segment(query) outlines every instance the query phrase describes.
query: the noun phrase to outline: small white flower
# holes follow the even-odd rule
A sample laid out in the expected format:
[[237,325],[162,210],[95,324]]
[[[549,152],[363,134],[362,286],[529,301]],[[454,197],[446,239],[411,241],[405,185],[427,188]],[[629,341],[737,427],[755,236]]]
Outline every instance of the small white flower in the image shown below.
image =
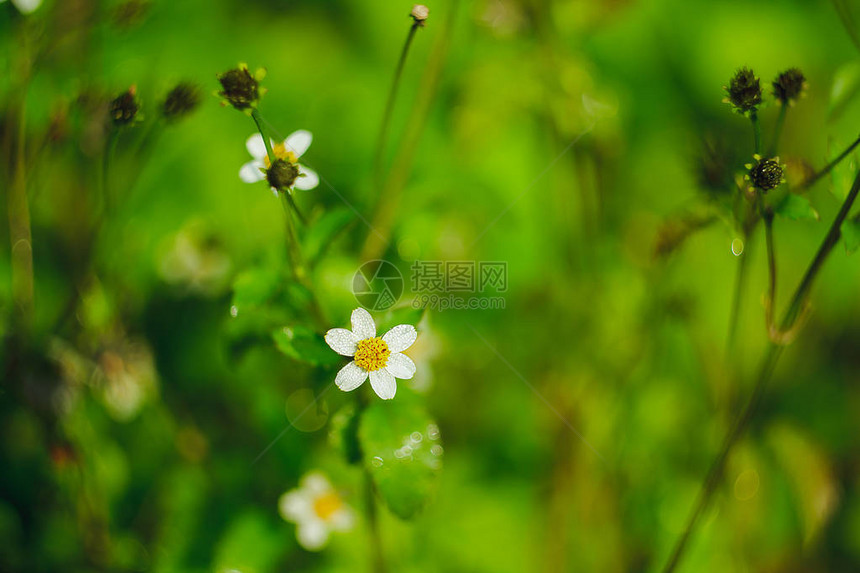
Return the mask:
[[[270,142],[276,159],[282,159],[296,165],[299,174],[296,178],[293,186],[297,189],[304,190],[311,190],[319,185],[319,176],[315,171],[299,163],[298,160],[309,147],[312,141],[312,134],[305,130],[299,130],[289,135],[283,143]],[[245,183],[255,183],[266,179],[265,170],[271,167],[262,136],[258,132],[246,140],[246,147],[253,160],[244,164],[239,171],[239,176]],[[278,190],[273,189],[276,196]]]
[[330,329],[325,336],[326,343],[338,354],[354,357],[354,360],[341,369],[336,376],[335,383],[343,391],[351,391],[357,388],[369,377],[372,388],[379,397],[386,400],[394,398],[396,391],[396,378],[411,379],[415,373],[416,367],[412,360],[402,352],[410,347],[417,339],[417,331],[413,326],[402,324],[394,327],[381,337],[376,337],[376,326],[370,314],[362,308],[357,308],[351,314],[352,331],[341,328]]
[[298,488],[284,493],[280,498],[278,504],[280,515],[286,520],[297,524],[296,537],[301,546],[310,551],[318,551],[326,545],[331,531],[346,531],[352,528],[355,521],[354,511],[346,504],[324,475],[320,472],[314,471],[305,475],[301,480]]
[[[23,14],[29,14],[33,12],[41,6],[43,0],[12,0],[12,4]],[[4,0],[0,0],[0,4],[6,1]]]

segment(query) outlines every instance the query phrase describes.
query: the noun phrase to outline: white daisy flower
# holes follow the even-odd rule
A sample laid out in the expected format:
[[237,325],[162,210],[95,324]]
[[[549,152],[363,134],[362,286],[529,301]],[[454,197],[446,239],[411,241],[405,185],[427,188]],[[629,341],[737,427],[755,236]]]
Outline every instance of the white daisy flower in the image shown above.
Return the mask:
[[324,337],[327,343],[336,353],[355,358],[339,371],[335,380],[336,385],[343,391],[351,391],[357,388],[369,377],[372,388],[379,397],[386,400],[394,398],[396,391],[396,378],[411,379],[415,373],[416,369],[414,362],[402,352],[410,347],[417,339],[417,331],[413,326],[404,324],[394,327],[381,337],[376,337],[376,326],[370,314],[362,308],[357,308],[352,312],[351,319],[352,330],[337,328],[329,330]]
[[[23,14],[29,14],[33,12],[41,6],[43,0],[12,0],[12,4]],[[6,1],[4,0],[0,0],[0,4]]]
[[352,528],[355,521],[355,513],[344,501],[325,476],[319,470],[307,474],[301,479],[299,487],[283,494],[278,501],[279,513],[284,519],[297,524],[296,536],[300,545],[310,551],[318,551],[325,546],[332,531],[346,531]]
[[[277,159],[282,159],[296,166],[298,173],[293,185],[296,189],[305,190],[311,190],[319,185],[319,176],[315,171],[299,163],[298,160],[309,147],[312,141],[312,134],[305,130],[299,130],[289,135],[282,143],[271,142],[273,153]],[[239,172],[239,176],[245,183],[255,183],[266,179],[265,170],[270,167],[270,163],[262,136],[257,132],[246,140],[246,147],[253,159],[242,166]],[[273,188],[276,196],[278,191]]]

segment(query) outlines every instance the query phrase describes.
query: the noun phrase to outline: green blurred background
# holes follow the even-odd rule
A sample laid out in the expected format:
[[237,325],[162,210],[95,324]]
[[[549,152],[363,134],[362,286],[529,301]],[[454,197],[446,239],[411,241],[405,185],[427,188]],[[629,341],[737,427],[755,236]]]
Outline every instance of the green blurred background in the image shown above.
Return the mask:
[[[507,261],[509,285],[503,310],[427,312],[413,351],[419,376],[400,385],[424,397],[443,434],[444,468],[432,502],[410,523],[381,511],[383,541],[390,570],[399,572],[654,571],[664,562],[693,505],[704,474],[748,390],[767,341],[764,324],[765,254],[760,232],[746,245],[750,275],[743,299],[735,365],[727,365],[724,353],[736,263],[733,227],[721,219],[676,246],[671,226],[713,206],[754,151],[748,122],[722,103],[722,87],[740,65],[752,66],[766,87],[777,73],[797,65],[809,79],[808,95],[789,111],[779,155],[821,166],[860,132],[860,62],[850,34],[860,11],[849,2],[650,1],[448,0],[430,3],[431,17],[412,43],[393,120],[387,167],[416,140],[386,257],[408,277],[413,260]],[[360,472],[341,459],[329,431],[352,396],[330,391],[308,417],[296,414],[333,374],[284,355],[256,329],[294,321],[284,274],[283,214],[264,184],[245,185],[237,175],[254,122],[218,102],[216,74],[243,62],[268,69],[260,111],[282,134],[308,128],[315,139],[304,159],[326,182],[296,198],[312,221],[336,210],[349,222],[320,255],[312,276],[331,326],[343,326],[356,302],[349,288],[377,195],[371,167],[385,100],[408,27],[411,3],[393,1],[157,0],[150,2],[49,0],[25,18],[8,2],[0,5],[0,84],[4,200],[13,179],[16,103],[29,65],[25,126],[36,301],[33,330],[24,335],[13,320],[7,200],[3,202],[0,279],[3,384],[0,399],[0,569],[7,571],[368,571],[369,549],[364,520],[319,553],[305,552],[295,541],[295,526],[279,518],[276,499],[310,469],[322,468],[354,507],[361,508]],[[860,571],[860,267],[839,246],[818,278],[811,318],[784,357],[750,431],[731,457],[724,480],[680,571]],[[87,131],[87,102],[135,84],[143,104],[143,122],[121,134],[108,178],[118,202],[92,241],[90,190],[101,162]],[[822,221],[776,221],[780,298],[785,301],[817,248],[855,171],[853,159],[808,194]],[[151,129],[164,94],[179,80],[194,80],[205,92],[198,112],[179,124]],[[253,305],[281,288],[280,299],[247,321],[236,297]],[[768,138],[778,111],[773,105],[760,113]],[[295,424],[257,461],[257,457],[293,420]]]

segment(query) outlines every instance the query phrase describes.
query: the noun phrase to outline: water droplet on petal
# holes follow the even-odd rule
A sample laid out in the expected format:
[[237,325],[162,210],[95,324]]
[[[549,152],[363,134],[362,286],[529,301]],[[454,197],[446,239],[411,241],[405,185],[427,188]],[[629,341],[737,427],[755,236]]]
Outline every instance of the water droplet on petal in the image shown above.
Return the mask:
[[423,439],[423,435],[419,432],[416,431],[411,434],[410,438],[412,442],[417,443],[415,444],[420,443]]
[[236,305],[232,305],[230,309],[230,313],[233,318],[237,317],[238,313],[238,309]]
[[437,444],[433,446],[432,446],[430,450],[431,454],[435,456],[440,456],[442,455],[444,451],[442,446]]
[[384,462],[382,457],[376,456],[371,459],[371,464],[375,467],[381,467]]

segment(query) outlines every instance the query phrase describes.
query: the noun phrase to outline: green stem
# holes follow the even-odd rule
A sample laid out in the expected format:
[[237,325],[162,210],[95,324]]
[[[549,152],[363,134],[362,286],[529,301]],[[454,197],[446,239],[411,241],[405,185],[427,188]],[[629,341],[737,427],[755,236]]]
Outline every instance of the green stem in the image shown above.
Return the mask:
[[365,499],[369,532],[371,552],[371,571],[374,573],[385,573],[387,569],[385,561],[380,529],[379,520],[372,477],[369,470],[365,468],[364,472],[365,486]]
[[402,74],[411,44],[420,25],[419,21],[414,21],[410,28],[398,61],[386,103],[377,143],[376,150],[374,156],[374,177],[376,185],[380,184],[382,177],[382,160],[387,141],[391,118]]
[[754,108],[750,111],[750,115],[749,115],[753,130],[754,134],[754,144],[755,154],[761,154],[761,127],[757,112],[758,111]]
[[773,320],[773,312],[776,302],[776,289],[777,283],[776,278],[777,274],[773,236],[773,213],[766,211],[762,214],[765,226],[766,250],[767,250],[769,286],[766,302],[766,325],[770,333],[774,327]]
[[[264,124],[269,124],[261,115],[257,109],[254,109],[251,115],[263,140],[270,165],[273,165],[277,158],[274,152]],[[287,202],[302,224],[306,225],[307,221],[288,191],[278,191],[279,196],[286,196]]]
[[742,297],[746,280],[748,266],[747,262],[749,258],[749,235],[745,234],[741,239],[744,244],[744,249],[742,253],[737,256],[736,275],[732,298],[732,303],[730,312],[728,334],[726,346],[726,354],[729,359],[733,355],[734,351],[737,330],[742,302]]
[[858,138],[836,158],[829,163],[827,165],[804,182],[798,187],[798,191],[802,191],[811,187],[819,180],[826,175],[851,153],[860,143],[860,138]]
[[[292,219],[292,212],[304,222],[301,214],[288,191],[279,191],[278,193],[284,213],[288,255],[292,271],[297,281],[307,289],[310,295],[311,311],[319,329],[323,330],[328,327],[328,322],[313,288],[300,246],[299,240]],[[270,164],[274,164],[276,157],[274,153],[267,133],[263,125],[265,121],[255,108],[251,115],[263,140]]]
[[374,215],[370,225],[370,232],[366,237],[359,256],[362,261],[377,259],[383,255],[388,245],[396,217],[401,196],[408,179],[422,133],[427,122],[438,87],[451,40],[453,26],[459,6],[459,0],[455,0],[450,5],[449,12],[441,31],[436,40],[422,77],[417,99],[405,130],[390,172],[386,178],[378,197]]
[[[670,573],[675,570],[685,550],[690,537],[695,529],[702,514],[707,507],[723,475],[729,454],[747,428],[764,394],[765,389],[785,346],[770,342],[751,396],[745,408],[729,432],[705,479],[700,494],[685,528],[678,540],[663,572]],[[833,248],[837,243],[841,233],[840,229],[860,191],[860,173],[858,173],[853,185],[840,210],[796,290],[780,324],[780,330],[784,332],[792,328],[805,303],[815,279]]]
[[[34,301],[34,283],[31,224],[27,192],[26,147],[26,101],[27,81],[22,85],[20,101],[17,107],[17,127],[14,171],[7,199],[11,252],[12,290],[14,305],[14,319],[23,332],[28,331],[31,325]],[[14,112],[11,117],[16,118]]]
[[782,105],[775,125],[774,132],[768,153],[768,157],[774,157],[776,153],[787,113],[789,107],[787,103],[783,103]]

